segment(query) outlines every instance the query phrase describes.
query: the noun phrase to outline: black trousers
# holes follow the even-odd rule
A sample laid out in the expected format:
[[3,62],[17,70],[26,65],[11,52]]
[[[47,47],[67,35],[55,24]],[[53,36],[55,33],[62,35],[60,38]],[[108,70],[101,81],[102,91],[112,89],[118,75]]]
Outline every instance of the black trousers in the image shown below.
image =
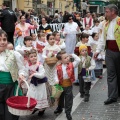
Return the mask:
[[14,32],[6,32],[8,36],[8,41],[12,43],[14,46],[14,42],[13,35],[14,37]]
[[70,87],[63,87],[64,90],[59,99],[58,108],[65,108],[65,111],[66,115],[70,115],[71,113],[73,103],[73,99],[72,86],[68,86]]
[[106,56],[105,60],[107,69],[107,76],[108,90],[108,98],[115,99],[117,99],[119,94],[120,97],[120,52],[114,52],[112,51],[107,49],[106,52]]
[[7,98],[10,98],[8,97],[13,96],[14,88],[14,84],[0,84],[0,120],[18,120],[19,118],[20,117],[11,114],[8,110],[8,108],[6,102]]
[[80,93],[86,95],[84,96],[89,96],[90,94],[89,93],[91,86],[91,82],[84,82],[84,80],[82,76],[80,75],[78,75],[79,81],[79,91]]

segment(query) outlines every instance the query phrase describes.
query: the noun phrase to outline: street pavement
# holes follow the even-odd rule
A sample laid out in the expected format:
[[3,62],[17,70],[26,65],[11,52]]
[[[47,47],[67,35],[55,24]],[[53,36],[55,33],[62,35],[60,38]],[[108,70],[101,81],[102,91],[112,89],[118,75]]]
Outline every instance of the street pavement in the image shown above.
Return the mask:
[[[84,102],[82,101],[84,100],[79,97],[80,96],[78,92],[79,91],[79,87],[74,85],[73,87],[74,99],[73,109],[72,112],[73,120],[120,120],[120,99],[118,99],[118,102],[110,105],[104,105],[104,102],[107,98],[107,76],[106,71],[103,76],[104,76],[103,79],[100,80],[100,79],[95,82],[94,83],[90,92],[90,101],[88,102]],[[22,117],[21,116],[19,120],[66,120],[65,113],[63,112],[58,116],[54,115],[54,111],[56,107],[55,105],[53,108],[50,108],[46,110],[44,115],[42,117],[38,116],[37,117],[37,113],[33,115]]]

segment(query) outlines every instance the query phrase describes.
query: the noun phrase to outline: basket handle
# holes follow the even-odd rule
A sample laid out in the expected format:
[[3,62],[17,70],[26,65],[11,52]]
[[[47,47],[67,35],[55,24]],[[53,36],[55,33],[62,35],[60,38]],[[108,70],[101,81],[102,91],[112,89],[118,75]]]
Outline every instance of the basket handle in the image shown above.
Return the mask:
[[[30,96],[28,95],[27,107],[29,108],[30,106]],[[16,96],[18,96],[18,91],[20,87],[20,85],[19,83],[16,91]],[[29,86],[26,80],[23,80],[25,83],[29,91]]]

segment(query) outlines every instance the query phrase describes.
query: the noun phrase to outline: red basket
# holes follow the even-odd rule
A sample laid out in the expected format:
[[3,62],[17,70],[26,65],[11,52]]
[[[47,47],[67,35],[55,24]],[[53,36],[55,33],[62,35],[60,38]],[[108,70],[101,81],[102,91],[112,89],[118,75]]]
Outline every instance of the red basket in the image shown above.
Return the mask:
[[9,98],[8,98],[6,102],[9,107],[10,105],[10,107],[22,110],[30,110],[34,108],[35,107],[37,103],[35,99],[31,98],[30,99],[30,104],[29,108],[27,107],[28,97],[22,96],[14,96]]
[[[8,109],[11,114],[19,116],[30,115],[33,111],[37,103],[37,101],[35,99],[31,98],[29,97],[31,96],[25,97],[27,96],[17,96],[18,95],[18,91],[19,87],[17,89],[16,96],[15,96],[8,98],[6,102],[8,106]],[[26,84],[29,90],[29,86],[28,83],[24,80],[23,80]]]

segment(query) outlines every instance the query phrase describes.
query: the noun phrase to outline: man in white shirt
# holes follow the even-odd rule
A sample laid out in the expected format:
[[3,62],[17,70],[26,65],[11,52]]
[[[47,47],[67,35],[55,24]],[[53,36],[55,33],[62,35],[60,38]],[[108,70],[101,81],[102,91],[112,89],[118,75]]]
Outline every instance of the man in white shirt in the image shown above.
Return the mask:
[[108,20],[103,28],[99,43],[97,47],[96,53],[94,54],[94,58],[96,58],[100,52],[100,51],[104,50],[104,49],[106,45],[106,60],[107,74],[108,90],[108,98],[104,103],[105,105],[110,104],[117,101],[118,96],[120,96],[120,48],[119,50],[120,46],[119,41],[120,36],[119,32],[120,30],[119,28],[120,24],[118,23],[119,21],[118,13],[118,9],[116,5],[112,4],[106,6],[105,13],[105,15]]

